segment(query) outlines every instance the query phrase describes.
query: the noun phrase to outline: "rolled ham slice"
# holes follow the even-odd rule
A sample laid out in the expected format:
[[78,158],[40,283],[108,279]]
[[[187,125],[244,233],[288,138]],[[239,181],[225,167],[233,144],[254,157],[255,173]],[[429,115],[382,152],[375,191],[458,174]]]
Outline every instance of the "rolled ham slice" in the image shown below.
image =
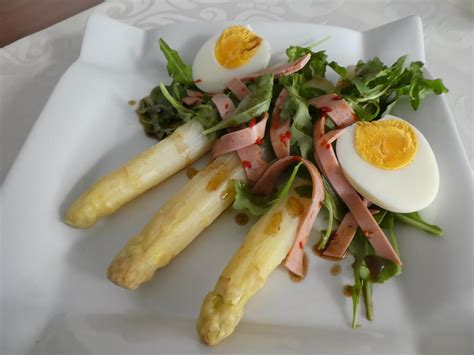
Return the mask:
[[[357,222],[352,214],[349,211],[344,217],[341,222],[336,231],[333,235],[327,247],[322,254],[325,256],[333,258],[342,258],[346,255],[347,250],[355,235],[358,226]],[[371,209],[371,214],[375,214],[380,211]]]
[[[243,128],[246,129],[251,128],[252,132],[262,133],[257,136],[253,133],[255,136],[251,144],[237,150],[237,153],[244,167],[247,178],[251,181],[257,181],[262,175],[268,167],[268,163],[262,158],[262,153],[261,148],[258,144],[254,144],[257,140],[257,138],[263,138],[265,131],[265,125],[268,118],[268,113],[265,113],[264,117],[265,123],[261,124],[262,120],[253,127]],[[221,93],[213,95],[212,100],[219,112],[221,118],[225,119],[233,112],[235,108],[231,99],[226,95]],[[218,147],[214,146],[213,149],[213,154],[223,147],[226,148],[224,143],[220,143]],[[234,140],[233,144],[240,145],[239,141],[235,141],[238,136],[233,135]],[[240,131],[234,131],[228,130],[229,134],[236,133]],[[241,137],[244,140],[249,138]]]
[[[401,261],[387,238],[356,191],[352,187],[345,177],[336,157],[332,146],[327,140],[338,136],[338,132],[331,131],[329,136],[323,135],[321,138],[321,127],[324,131],[324,122],[316,122],[314,133],[314,147],[316,159],[320,162],[321,167],[334,189],[345,203],[357,223],[361,228],[364,234],[374,248],[376,254],[401,266]],[[325,120],[324,115],[318,120]]]
[[309,161],[297,156],[288,156],[278,160],[271,165],[253,187],[253,191],[258,194],[270,194],[275,188],[278,181],[278,178],[285,169],[292,164],[302,162],[308,170],[311,176],[312,182],[312,192],[311,203],[306,213],[301,219],[298,228],[294,243],[287,256],[284,264],[287,269],[298,276],[304,276],[303,262],[304,256],[304,247],[307,242],[308,238],[317,215],[324,199],[324,188],[321,176],[315,166]]
[[189,106],[192,106],[198,104],[202,102],[202,100],[200,97],[194,96],[187,96],[189,97],[184,97],[182,100],[183,103]]
[[231,99],[226,95],[222,93],[221,93],[213,95],[211,101],[213,102],[217,109],[222,119],[226,119],[235,109],[235,107]]
[[251,92],[249,88],[244,84],[242,80],[238,78],[234,78],[226,84],[226,87],[231,90],[234,95],[240,100],[242,100],[247,96],[251,94]]
[[272,118],[270,132],[271,143],[275,154],[277,158],[282,158],[286,156],[290,155],[290,137],[287,132],[290,132],[290,120],[282,120],[280,116],[283,104],[284,104],[288,96],[288,92],[284,87],[278,97],[275,103],[275,106],[272,114]]
[[322,111],[326,115],[330,117],[339,128],[343,128],[348,126],[352,124],[357,121],[357,117],[354,111],[348,102],[347,102],[339,96],[335,94],[328,94],[309,100],[308,104],[316,107]]
[[197,97],[202,98],[204,95],[204,93],[199,91],[191,90],[188,89],[186,90],[187,96],[192,97]]
[[283,76],[292,74],[300,70],[307,64],[311,57],[311,54],[307,54],[292,62],[283,64],[272,68],[268,68],[251,74],[240,78],[242,81],[247,80],[252,80],[258,77],[268,73],[273,73],[276,78]]
[[262,119],[252,127],[248,127],[235,131],[226,134],[219,138],[214,144],[212,153],[213,159],[220,155],[247,147],[254,144],[259,140],[264,138],[265,133],[265,129],[268,118],[268,113],[265,113]]
[[261,147],[255,143],[251,145],[236,151],[243,165],[246,175],[249,180],[254,182],[260,179],[260,178],[264,173],[267,169],[269,164],[262,158],[262,154]]

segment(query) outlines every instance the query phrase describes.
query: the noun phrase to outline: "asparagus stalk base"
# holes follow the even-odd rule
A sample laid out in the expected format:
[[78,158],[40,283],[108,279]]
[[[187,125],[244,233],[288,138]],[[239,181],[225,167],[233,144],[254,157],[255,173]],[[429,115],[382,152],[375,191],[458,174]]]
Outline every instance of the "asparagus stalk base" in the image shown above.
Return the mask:
[[192,178],[174,197],[167,201],[161,209],[145,227],[141,233],[133,237],[116,257],[108,268],[108,278],[114,283],[124,288],[135,289],[141,284],[151,279],[156,270],[166,265],[189,244],[233,202],[235,195],[232,179],[245,179],[245,174],[238,156],[234,153],[229,153],[218,158]]
[[103,177],[79,197],[71,206],[67,212],[65,222],[73,227],[82,228],[92,227],[100,218],[111,214],[128,202],[150,189],[194,162],[211,149],[213,141],[202,134],[203,128],[199,122],[193,120],[181,126],[169,136],[143,152],[120,168]]

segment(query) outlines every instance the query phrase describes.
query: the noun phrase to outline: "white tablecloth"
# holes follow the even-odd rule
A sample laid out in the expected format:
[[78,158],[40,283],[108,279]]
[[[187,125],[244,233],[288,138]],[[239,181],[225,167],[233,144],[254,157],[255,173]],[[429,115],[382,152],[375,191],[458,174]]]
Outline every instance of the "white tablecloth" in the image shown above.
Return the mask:
[[[427,64],[434,75],[443,79],[450,91],[447,98],[455,118],[457,127],[472,167],[474,166],[474,157],[472,149],[473,131],[473,98],[474,84],[473,75],[474,12],[471,0],[288,0],[266,0],[244,1],[222,0],[170,0],[166,1],[142,0],[113,0],[100,5],[14,43],[0,50],[0,150],[1,154],[0,181],[4,178],[56,83],[64,72],[78,58],[83,32],[88,17],[94,10],[142,28],[149,28],[181,21],[258,20],[282,20],[310,22],[335,25],[360,30],[366,30],[403,17],[415,14],[421,16],[424,29]],[[64,120],[69,116],[64,111]]]

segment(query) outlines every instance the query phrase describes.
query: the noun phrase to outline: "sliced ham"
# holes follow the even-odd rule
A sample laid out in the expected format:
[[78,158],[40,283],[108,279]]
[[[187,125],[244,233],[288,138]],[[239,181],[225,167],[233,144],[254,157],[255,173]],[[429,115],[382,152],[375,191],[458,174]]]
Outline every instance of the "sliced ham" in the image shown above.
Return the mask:
[[226,95],[222,93],[221,93],[213,95],[211,101],[213,102],[217,109],[222,119],[226,119],[235,109],[235,107],[231,99]]
[[[338,227],[336,231],[333,235],[326,249],[324,250],[323,255],[333,258],[343,258],[346,253],[348,248],[354,237],[358,226],[357,222],[352,214],[349,211],[344,217]],[[375,214],[380,211],[374,210],[369,210],[371,214]]]
[[186,90],[187,96],[192,97],[197,97],[202,98],[204,95],[204,93],[199,91],[191,90],[188,89]]
[[304,276],[303,260],[304,258],[304,247],[307,241],[317,215],[324,199],[324,188],[321,176],[315,166],[309,161],[296,156],[288,156],[278,160],[271,165],[257,182],[254,186],[253,191],[258,194],[270,194],[275,188],[278,182],[278,178],[285,169],[292,164],[301,161],[309,171],[312,179],[312,191],[311,204],[306,213],[301,219],[298,228],[294,243],[287,256],[284,264],[287,269],[293,273],[300,276]]
[[277,158],[282,158],[290,154],[290,120],[282,120],[280,116],[283,104],[284,104],[288,96],[288,92],[284,87],[278,97],[276,101],[272,116],[270,132],[271,143],[275,154]]
[[250,95],[251,93],[250,89],[244,84],[242,80],[238,78],[234,78],[226,84],[226,87],[231,90],[231,91],[239,100],[243,100],[246,96]]
[[248,80],[252,80],[258,77],[268,73],[274,73],[275,78],[292,74],[302,69],[309,61],[311,57],[310,53],[303,56],[297,59],[292,62],[283,64],[272,68],[268,68],[251,74],[240,78],[243,81]]
[[[265,113],[263,119],[252,127],[247,127],[252,129],[253,135],[258,131],[259,135],[254,137],[254,139],[251,144],[237,150],[237,153],[244,167],[247,178],[251,181],[256,181],[260,178],[267,168],[268,164],[262,157],[261,147],[257,144],[252,144],[257,141],[257,138],[263,138],[265,131],[265,125],[268,118],[268,113]],[[213,95],[212,100],[219,112],[221,118],[225,119],[233,112],[235,108],[231,99],[226,95],[221,93]],[[223,147],[216,147],[217,141],[213,148],[213,154]],[[241,144],[239,141],[235,142],[239,135],[234,135],[234,142],[231,144]],[[229,134],[239,133],[239,130],[235,131],[228,129]],[[238,139],[248,140],[248,138],[242,137]],[[261,124],[264,119],[265,123]],[[225,149],[225,144],[223,144]]]
[[258,141],[264,137],[265,133],[266,124],[268,119],[268,113],[265,113],[260,121],[251,127],[247,127],[239,130],[228,133],[219,138],[214,144],[212,154],[213,158],[223,154],[241,149],[254,144]]
[[354,111],[348,102],[347,102],[339,96],[335,94],[328,94],[309,100],[308,104],[316,107],[322,111],[326,115],[331,118],[334,122],[339,128],[343,128],[348,126],[354,123],[358,119]]
[[183,103],[189,106],[193,106],[202,102],[202,100],[200,97],[194,96],[187,96],[189,97],[184,97],[182,100]]
[[249,180],[254,182],[260,179],[260,178],[264,173],[267,169],[269,164],[262,158],[262,153],[261,148],[258,144],[253,144],[244,148],[237,150],[237,153],[243,165],[246,175]]
[[[334,189],[345,203],[365,235],[374,248],[377,255],[392,261],[400,266],[401,262],[400,259],[382,230],[373,217],[365,204],[360,197],[347,180],[344,175],[335,155],[332,145],[327,140],[337,136],[338,132],[332,133],[328,136],[323,135],[321,138],[317,139],[324,132],[320,132],[321,126],[324,131],[324,121],[316,123],[314,134],[314,144],[315,154],[324,172]],[[324,116],[318,119],[325,120]]]

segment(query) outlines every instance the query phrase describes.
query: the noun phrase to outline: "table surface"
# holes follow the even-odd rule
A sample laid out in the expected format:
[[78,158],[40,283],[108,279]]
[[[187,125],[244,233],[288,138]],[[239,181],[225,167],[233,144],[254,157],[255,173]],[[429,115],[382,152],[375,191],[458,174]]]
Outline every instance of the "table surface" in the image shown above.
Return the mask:
[[427,65],[436,77],[441,77],[450,90],[447,99],[455,120],[459,133],[472,167],[474,166],[474,155],[472,150],[473,130],[473,100],[474,92],[473,43],[474,9],[470,0],[363,0],[359,1],[341,0],[307,0],[303,1],[277,0],[233,1],[225,0],[140,0],[116,0],[108,1],[13,43],[0,50],[0,150],[1,154],[0,169],[0,182],[4,179],[34,123],[62,74],[78,57],[84,30],[88,16],[93,12],[98,12],[142,28],[150,28],[183,21],[213,21],[228,20],[243,21],[247,20],[296,21],[335,25],[363,31],[409,15],[419,15],[423,22]]

